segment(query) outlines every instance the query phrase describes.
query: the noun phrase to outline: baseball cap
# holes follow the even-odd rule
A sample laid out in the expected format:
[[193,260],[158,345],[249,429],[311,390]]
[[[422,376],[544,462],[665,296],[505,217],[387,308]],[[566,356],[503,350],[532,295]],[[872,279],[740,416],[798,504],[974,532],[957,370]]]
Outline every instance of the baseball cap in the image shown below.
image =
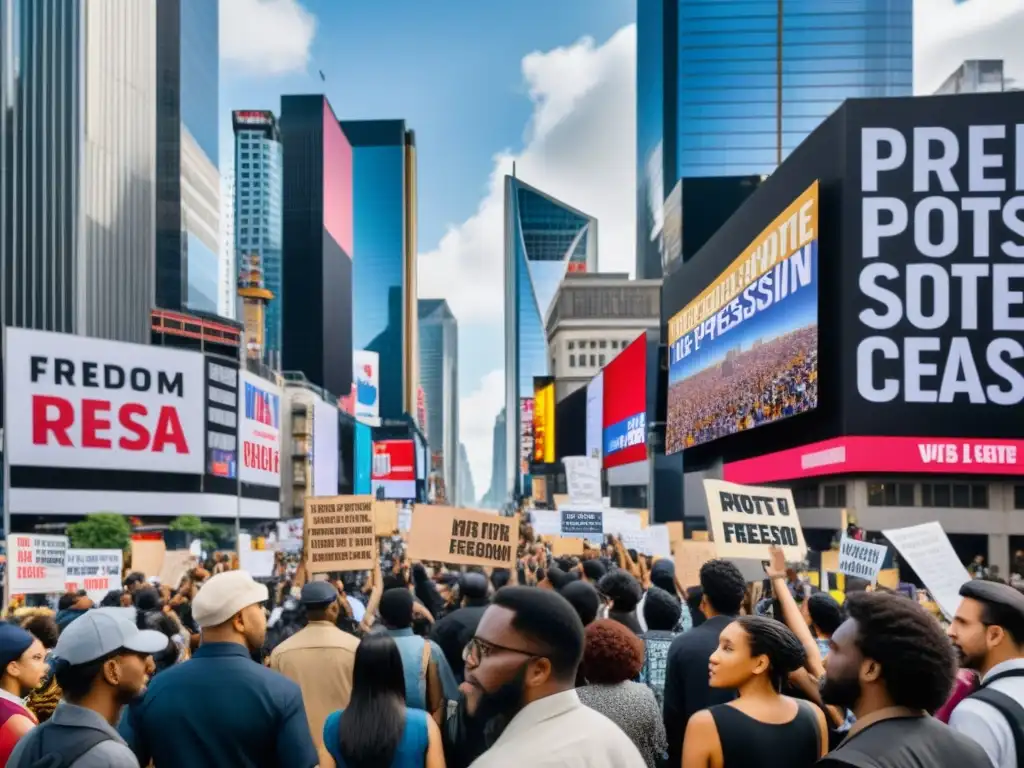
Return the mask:
[[249,606],[264,602],[269,598],[267,587],[254,581],[248,571],[234,570],[215,575],[204,584],[192,602],[192,616],[200,628],[213,627],[223,624],[240,611]]
[[154,654],[167,649],[169,638],[162,633],[148,630],[140,630],[132,623],[106,609],[94,609],[87,612],[66,627],[60,635],[53,653],[57,658],[72,666],[76,666],[98,660],[121,649],[136,653]]
[[319,581],[307,582],[301,589],[300,596],[300,601],[302,605],[309,607],[324,606],[328,606],[334,603],[338,598],[338,592],[335,586],[329,582]]

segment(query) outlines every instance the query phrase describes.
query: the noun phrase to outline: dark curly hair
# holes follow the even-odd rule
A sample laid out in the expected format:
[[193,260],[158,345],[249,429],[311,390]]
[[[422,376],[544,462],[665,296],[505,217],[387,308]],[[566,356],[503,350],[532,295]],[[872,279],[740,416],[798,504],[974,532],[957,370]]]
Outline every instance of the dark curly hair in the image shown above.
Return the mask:
[[903,596],[873,592],[860,592],[848,596],[845,605],[848,615],[858,625],[856,643],[863,656],[875,660],[881,667],[884,684],[894,705],[933,713],[945,703],[953,686],[957,667],[954,649],[937,621],[918,603]]
[[613,604],[612,609],[617,612],[629,613],[634,611],[642,598],[643,592],[641,585],[628,571],[617,569],[608,573],[599,580],[597,587],[599,592],[612,600]]
[[845,615],[841,606],[832,596],[825,592],[812,593],[807,602],[807,609],[811,620],[820,631],[830,637],[845,620]]
[[717,613],[727,616],[737,616],[746,594],[746,582],[740,571],[732,562],[721,559],[715,559],[704,563],[700,570],[700,585],[704,595],[712,607]]
[[784,623],[761,616],[744,616],[735,620],[748,635],[751,657],[766,655],[770,664],[768,673],[774,689],[780,693],[789,673],[803,666],[807,657],[800,641]]
[[626,627],[620,623],[611,619],[601,619],[590,624],[586,629],[586,639],[583,658],[583,673],[590,684],[606,684],[610,685],[634,679],[639,673],[643,665],[644,657],[644,642]]

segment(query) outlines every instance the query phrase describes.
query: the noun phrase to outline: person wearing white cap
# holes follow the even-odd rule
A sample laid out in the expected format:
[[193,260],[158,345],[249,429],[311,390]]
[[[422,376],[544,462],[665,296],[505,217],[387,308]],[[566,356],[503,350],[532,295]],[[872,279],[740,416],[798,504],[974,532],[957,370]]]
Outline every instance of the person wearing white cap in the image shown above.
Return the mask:
[[142,766],[152,762],[158,768],[242,766],[249,768],[314,768],[320,762],[310,734],[299,685],[254,661],[250,655],[262,649],[267,625],[263,604],[268,598],[267,587],[254,581],[246,571],[234,570],[214,575],[200,590],[192,602],[192,616],[201,629],[202,642],[189,661],[169,667],[154,678],[141,702],[134,706],[122,729]]
[[19,742],[7,763],[8,768],[30,768],[47,756],[60,755],[61,761],[51,764],[56,768],[138,768],[139,764],[134,754],[115,729],[123,707],[141,693],[153,668],[152,654],[164,650],[168,641],[163,633],[141,630],[114,610],[101,608],[88,611],[67,627],[60,636],[54,651],[57,681],[63,692],[63,698],[50,720],[34,729]]

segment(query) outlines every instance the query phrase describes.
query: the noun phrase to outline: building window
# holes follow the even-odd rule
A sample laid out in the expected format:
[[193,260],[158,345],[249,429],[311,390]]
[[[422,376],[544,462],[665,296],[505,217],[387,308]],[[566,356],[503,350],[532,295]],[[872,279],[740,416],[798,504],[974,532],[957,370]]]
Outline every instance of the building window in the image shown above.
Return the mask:
[[600,340],[599,344],[599,348],[601,349],[605,349],[607,344],[606,340]]
[[576,355],[574,354],[570,354],[569,357],[569,367],[576,367]]
[[794,501],[798,510],[802,508],[815,508],[819,506],[819,487],[816,483],[812,485],[807,485],[794,487],[792,490]]
[[[589,361],[590,367],[596,367],[596,362],[594,353],[589,356]],[[593,345],[593,342],[590,343]]]
[[614,349],[612,350],[618,349],[619,345],[619,341],[617,340],[612,340],[611,343],[611,349]]
[[241,168],[244,169],[248,169],[250,168],[250,164],[246,162],[242,162],[244,163],[241,163]]
[[922,487],[922,502],[924,506],[929,506],[945,508],[961,508],[984,509],[988,508],[988,485],[979,483],[924,483]]
[[590,343],[590,349],[596,349],[597,347],[597,343],[595,340],[591,340]]
[[572,339],[567,342],[567,349],[571,351],[575,349],[575,343]]
[[868,483],[868,505],[873,506],[914,506],[914,485],[907,483]]
[[[605,364],[606,357],[604,354],[600,354],[599,357],[599,364],[602,368]],[[601,341],[602,345],[605,343]]]
[[1024,509],[1024,485],[1016,485],[1014,488],[1014,509]]
[[824,494],[824,501],[823,506],[827,508],[842,508],[847,506],[846,486],[841,484],[839,485],[827,485],[823,486]]

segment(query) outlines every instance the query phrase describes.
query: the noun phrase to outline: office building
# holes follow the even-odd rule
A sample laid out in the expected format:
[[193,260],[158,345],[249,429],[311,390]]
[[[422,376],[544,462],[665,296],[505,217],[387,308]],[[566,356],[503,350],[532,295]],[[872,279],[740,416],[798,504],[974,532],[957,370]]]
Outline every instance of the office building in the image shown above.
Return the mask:
[[352,280],[353,254],[353,220],[352,149],[328,100],[322,95],[282,95],[280,125],[284,161],[283,178],[282,329],[282,369],[302,372],[313,384],[325,388],[335,397],[351,394],[353,379],[352,314]]
[[467,451],[464,444],[458,443],[457,475],[458,489],[455,499],[456,506],[467,507],[474,507],[476,503],[476,493]]
[[3,324],[145,343],[149,340],[154,288],[156,122],[156,13],[153,3],[8,0],[0,4],[0,223],[0,301]]
[[643,0],[637,4],[637,278],[662,278],[662,229],[666,224],[662,204],[679,180],[724,176],[743,177],[768,175],[826,117],[848,98],[912,95],[912,2],[864,2],[852,4],[846,0],[819,0],[813,3],[791,0],[755,0],[738,5],[717,0]]
[[420,383],[424,393],[426,424],[425,430],[431,455],[431,468],[440,472],[450,499],[459,491],[458,476],[459,467],[457,458],[459,429],[458,408],[458,328],[456,319],[444,299],[420,299],[419,305]]
[[276,369],[280,367],[282,342],[282,239],[283,235],[282,198],[283,153],[279,128],[275,116],[270,111],[235,111],[232,116],[235,139],[234,253],[237,279],[242,265],[255,262],[261,265],[263,286],[273,296],[266,305],[263,354],[263,360]]
[[645,331],[657,331],[660,323],[661,280],[630,280],[628,274],[597,273],[568,275],[558,287],[546,323],[546,335],[551,374],[555,379],[556,401],[560,402],[569,395],[586,386],[595,375],[623,349]]
[[506,444],[505,483],[509,492],[520,489],[520,471],[519,467],[521,399],[533,399],[533,377],[549,375],[545,326],[548,309],[562,279],[569,273],[596,272],[598,228],[596,219],[569,206],[511,176],[506,176],[504,188],[505,352],[505,411],[509,415],[505,438]]
[[238,272],[235,251],[234,202],[235,195],[234,168],[222,175],[221,188],[221,244],[219,258],[218,297],[218,314],[224,318],[233,319],[238,315],[237,298],[237,280]]
[[399,418],[405,413],[415,415],[419,357],[417,344],[416,229],[416,161],[414,132],[408,130],[404,120],[342,121],[342,126],[353,152],[353,202],[355,260],[353,264],[353,348],[378,352],[380,368],[380,414],[382,418]]
[[220,200],[219,141],[219,3],[202,0],[161,0],[155,4],[157,17],[156,56],[157,119],[156,306],[170,310],[193,310],[214,314],[219,306]]
[[503,408],[496,417],[492,435],[492,465],[490,487],[481,502],[482,507],[493,509],[501,509],[510,499],[510,492],[508,484],[507,461],[507,442],[506,437],[507,429],[505,408]]
[[1004,74],[1004,62],[1000,59],[994,60],[965,60],[943,83],[936,91],[936,95],[1000,92],[1007,90],[1007,80]]

